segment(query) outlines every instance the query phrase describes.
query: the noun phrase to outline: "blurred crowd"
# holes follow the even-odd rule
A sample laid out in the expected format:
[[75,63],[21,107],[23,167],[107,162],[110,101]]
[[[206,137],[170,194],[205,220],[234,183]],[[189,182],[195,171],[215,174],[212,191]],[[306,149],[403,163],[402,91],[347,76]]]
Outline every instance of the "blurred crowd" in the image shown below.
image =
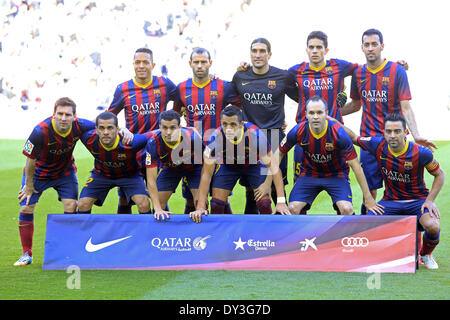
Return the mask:
[[232,28],[234,21],[242,18],[251,5],[251,0],[161,0],[50,0],[46,1],[18,0],[0,0],[1,33],[0,38],[0,105],[25,110],[38,110],[44,103],[47,108],[53,104],[56,98],[63,96],[72,97],[81,108],[91,110],[102,109],[109,105],[116,85],[133,77],[132,60],[134,51],[140,47],[148,47],[154,51],[154,59],[157,64],[153,74],[168,76],[176,83],[185,79],[189,75],[183,72],[179,75],[175,70],[185,70],[190,52],[197,46],[203,46],[211,50],[212,57],[216,57],[216,50],[220,50],[218,42],[230,43],[240,28]]

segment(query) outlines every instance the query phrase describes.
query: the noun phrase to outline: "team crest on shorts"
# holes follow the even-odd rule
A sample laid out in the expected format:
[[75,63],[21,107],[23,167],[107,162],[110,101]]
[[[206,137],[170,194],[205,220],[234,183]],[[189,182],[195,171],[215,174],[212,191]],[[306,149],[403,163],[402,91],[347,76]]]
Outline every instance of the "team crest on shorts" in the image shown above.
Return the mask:
[[412,161],[405,161],[404,166],[405,169],[407,170],[411,170],[413,168],[413,164]]
[[327,151],[333,151],[334,148],[333,143],[326,143],[325,148]]
[[24,148],[24,150],[27,154],[31,155],[32,153],[32,151],[34,147],[34,145],[28,140]]
[[276,87],[276,81],[273,81],[269,80],[268,83],[268,88],[271,89],[275,89]]
[[330,65],[329,67],[326,67],[324,71],[325,71],[326,74],[331,75],[333,74],[333,69]]
[[388,86],[390,82],[390,78],[388,77],[383,77],[382,80],[382,85],[387,86]]
[[154,88],[153,93],[156,98],[160,98],[161,97],[161,93],[160,89],[155,89]]

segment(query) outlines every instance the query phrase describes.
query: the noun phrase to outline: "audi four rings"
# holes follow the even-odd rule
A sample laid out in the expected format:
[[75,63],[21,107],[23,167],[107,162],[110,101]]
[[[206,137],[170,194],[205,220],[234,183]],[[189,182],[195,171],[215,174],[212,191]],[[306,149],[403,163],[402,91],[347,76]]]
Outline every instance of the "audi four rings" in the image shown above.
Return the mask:
[[368,238],[364,237],[346,237],[341,240],[341,242],[342,246],[347,247],[366,247],[369,245],[369,241]]

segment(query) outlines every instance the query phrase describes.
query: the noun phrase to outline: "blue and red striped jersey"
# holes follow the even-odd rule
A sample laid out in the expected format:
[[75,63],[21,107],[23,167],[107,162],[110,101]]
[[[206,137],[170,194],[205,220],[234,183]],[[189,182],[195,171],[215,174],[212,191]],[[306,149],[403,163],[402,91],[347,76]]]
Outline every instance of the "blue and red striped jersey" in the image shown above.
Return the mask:
[[227,139],[223,130],[222,126],[218,127],[210,137],[205,150],[205,156],[209,158],[215,158],[217,164],[223,165],[222,164],[233,167],[247,167],[261,164],[261,159],[271,152],[271,147],[269,142],[263,132],[255,125],[249,122],[244,122],[240,137],[235,141],[231,141]]
[[168,145],[165,141],[160,130],[156,130],[153,135],[148,141],[145,149],[146,151],[146,157],[145,164],[147,168],[152,168],[157,167],[166,169],[168,168],[180,171],[192,171],[195,167],[195,165],[201,165],[204,146],[202,139],[196,129],[189,127],[182,127],[180,131],[180,136],[178,142],[172,146]]
[[360,147],[375,155],[385,184],[385,188],[383,200],[404,200],[425,199],[428,195],[428,190],[425,185],[424,176],[424,167],[431,173],[439,168],[439,163],[435,160],[432,152],[426,148],[408,140],[404,149],[397,154],[391,151],[385,138],[381,136],[376,137],[358,137],[357,142]]
[[176,96],[174,104],[174,110],[180,113],[183,106],[186,112],[186,118],[187,126],[196,128],[206,141],[215,129],[220,126],[220,116],[222,111],[228,104],[241,105],[240,98],[234,89],[232,83],[217,78],[209,81],[203,85],[198,85],[191,78],[177,85]]
[[126,127],[134,134],[140,134],[157,129],[160,113],[166,110],[167,105],[169,101],[173,101],[175,98],[176,85],[169,79],[164,77],[153,76],[151,81],[145,85],[140,85],[133,79],[122,83],[118,85],[115,91],[113,100],[107,111],[111,112],[117,115],[123,108],[124,111]]
[[86,147],[95,158],[94,169],[90,172],[101,175],[106,178],[112,179],[116,179],[128,177],[140,172],[140,166],[137,161],[137,153],[144,148],[147,142],[147,135],[135,134],[130,145],[123,145],[121,137],[117,135],[114,145],[110,148],[105,147],[101,142],[95,129],[85,133],[81,136],[81,140]]
[[400,105],[400,101],[411,99],[411,95],[407,75],[405,69],[397,63],[385,60],[380,67],[375,70],[368,68],[366,64],[357,68],[352,75],[350,98],[361,101],[362,109],[362,118],[360,132],[360,136],[374,136],[383,134],[384,127],[383,120],[386,115],[394,113],[402,113]]
[[295,122],[299,123],[306,120],[306,102],[312,97],[317,95],[324,99],[327,103],[328,111],[328,115],[343,123],[341,111],[336,102],[337,94],[344,89],[345,77],[350,76],[359,65],[342,60],[336,59],[331,59],[326,61],[322,67],[318,68],[313,67],[307,62],[295,65],[288,70],[292,75],[296,77],[299,91],[299,103]]
[[54,126],[52,116],[41,122],[34,128],[25,145],[23,150],[23,154],[31,159],[36,159],[34,178],[39,180],[54,179],[71,174],[77,171],[74,163],[73,150],[77,142],[83,133],[95,128],[95,123],[88,120],[76,118],[73,122],[70,130],[65,134],[58,133]]
[[350,138],[342,126],[332,121],[327,120],[326,127],[323,132],[317,135],[311,130],[308,121],[302,122],[296,125],[281,142],[279,146],[279,151],[285,154],[296,144],[299,144],[303,150],[304,156],[304,160],[301,169],[300,176],[304,176],[321,178],[334,177],[344,177],[348,178],[349,167],[346,161],[352,160],[358,157]]

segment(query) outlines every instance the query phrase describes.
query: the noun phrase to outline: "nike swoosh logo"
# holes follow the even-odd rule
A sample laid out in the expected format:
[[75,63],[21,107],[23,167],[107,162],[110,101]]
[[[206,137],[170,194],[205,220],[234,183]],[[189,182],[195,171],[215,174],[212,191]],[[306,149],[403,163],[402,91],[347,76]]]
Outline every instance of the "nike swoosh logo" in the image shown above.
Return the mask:
[[383,157],[380,156],[380,159],[383,160],[387,160],[387,158]]
[[123,238],[122,238],[105,242],[98,244],[93,244],[92,241],[92,237],[88,240],[85,246],[85,250],[89,252],[94,252],[98,251],[115,244],[119,242],[123,241],[133,236],[128,236]]
[[360,83],[364,83],[362,82],[366,81],[366,79],[362,79],[361,81],[360,79]]
[[48,145],[52,145],[58,143],[55,141],[53,142],[49,142]]
[[241,85],[244,86],[250,83],[251,82],[244,82],[246,83],[242,82]]
[[135,94],[130,96],[126,97],[129,99],[130,99],[134,97],[135,96],[137,95]]
[[308,143],[305,143],[301,142],[300,144],[301,146],[308,145],[309,145],[309,141]]
[[185,96],[185,98],[188,98],[192,96],[192,94],[190,95]]

